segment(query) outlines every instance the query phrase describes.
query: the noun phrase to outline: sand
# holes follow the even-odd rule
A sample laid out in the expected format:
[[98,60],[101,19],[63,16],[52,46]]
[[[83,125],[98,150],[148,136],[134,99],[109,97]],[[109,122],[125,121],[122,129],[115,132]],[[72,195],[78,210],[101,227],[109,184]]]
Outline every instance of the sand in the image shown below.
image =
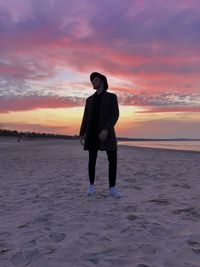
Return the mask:
[[29,141],[22,141],[18,144],[16,139],[1,139],[0,147],[0,267],[26,266],[35,267],[87,267],[98,266],[105,267],[109,266],[154,267],[196,267],[200,265],[200,153],[139,148],[119,146],[118,155],[118,171],[117,186],[123,195],[121,199],[115,199],[108,195],[108,170],[105,152],[100,152],[97,164],[96,192],[94,196],[87,197],[86,190],[88,185],[87,168],[87,152],[83,151],[78,141],[49,140]]

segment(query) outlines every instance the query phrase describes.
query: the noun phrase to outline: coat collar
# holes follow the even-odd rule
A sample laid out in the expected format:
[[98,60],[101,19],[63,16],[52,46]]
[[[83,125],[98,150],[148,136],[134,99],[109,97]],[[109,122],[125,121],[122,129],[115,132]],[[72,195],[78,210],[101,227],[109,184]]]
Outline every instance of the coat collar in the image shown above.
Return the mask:
[[[100,94],[103,94],[102,99],[106,96],[104,95],[107,95],[107,91],[105,90]],[[94,98],[97,93],[95,92],[96,93],[92,94],[92,98]]]

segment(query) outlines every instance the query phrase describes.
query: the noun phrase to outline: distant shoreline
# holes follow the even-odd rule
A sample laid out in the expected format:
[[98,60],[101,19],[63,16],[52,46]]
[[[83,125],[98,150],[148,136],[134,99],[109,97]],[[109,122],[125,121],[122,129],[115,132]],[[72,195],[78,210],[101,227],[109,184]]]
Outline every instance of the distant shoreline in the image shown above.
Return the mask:
[[[131,141],[130,143],[126,141],[119,141],[118,139],[118,146],[135,149],[150,150],[156,150],[180,152],[200,153],[200,150],[190,149],[184,148],[178,149],[175,145],[174,147],[162,146],[157,146],[159,147],[149,145],[149,146],[145,144],[144,146],[142,145],[137,145],[136,141],[135,144]],[[29,143],[29,144],[37,142],[46,144],[57,143],[63,143],[67,142],[72,143],[74,142],[80,145],[80,149],[82,149],[82,147],[80,143],[79,144],[79,139],[72,139],[52,138],[41,138],[37,137],[39,138],[29,138],[21,139],[19,143],[24,144],[24,145]],[[13,136],[9,137],[4,137],[0,136],[0,144],[2,145],[8,143],[6,144],[18,143],[18,138]],[[194,140],[186,140],[185,142],[196,141]],[[157,140],[152,140],[155,141],[159,141]],[[166,142],[169,140],[165,141],[161,141]],[[200,140],[196,140],[199,142]],[[175,141],[177,140],[172,140]]]
[[[200,141],[200,138],[193,138],[195,139],[187,138],[156,138],[158,139],[150,138],[133,138],[119,137],[118,136],[117,141],[122,142],[129,142],[148,141],[185,141]],[[46,140],[51,140],[55,139],[64,140],[79,140],[79,137],[77,136],[61,136],[63,137],[56,136],[50,137],[52,136],[35,136],[33,137],[25,136],[20,138],[23,140],[35,140],[39,139]],[[8,136],[0,135],[0,138],[14,139],[18,139],[20,137],[16,136]]]
[[122,141],[118,142],[118,145],[125,147],[141,148],[148,149],[158,149],[172,151],[191,152],[195,152],[200,153],[200,140],[165,140],[167,141],[160,140],[162,141],[156,140],[152,140],[148,142],[140,141],[136,142],[132,141]]
[[[20,139],[34,139],[38,138],[47,139],[64,139],[69,140],[73,139],[74,140],[79,139],[79,135],[77,134],[72,135],[58,134],[49,133],[41,132],[20,131],[14,130],[4,129],[0,129],[0,137],[14,137]],[[125,137],[119,137],[118,135],[117,140],[118,141],[200,141],[200,137],[196,138],[178,137],[180,138],[145,138]]]
[[170,139],[164,138],[163,139],[161,138],[156,139],[150,138],[125,138],[121,137],[123,138],[118,138],[117,137],[118,141],[123,141],[121,142],[125,141],[128,142],[128,141],[132,142],[137,141],[135,142],[140,141],[200,141],[200,139],[196,138],[198,139],[182,138],[170,138],[172,139],[168,138]]
[[169,149],[171,148],[164,148],[154,147],[150,147],[134,146],[122,144],[117,145],[120,146],[122,146],[124,149],[124,147],[136,149],[143,150],[156,150],[165,152],[169,151],[167,152],[173,152],[188,153],[200,153],[200,151],[190,150],[182,150],[173,148]]

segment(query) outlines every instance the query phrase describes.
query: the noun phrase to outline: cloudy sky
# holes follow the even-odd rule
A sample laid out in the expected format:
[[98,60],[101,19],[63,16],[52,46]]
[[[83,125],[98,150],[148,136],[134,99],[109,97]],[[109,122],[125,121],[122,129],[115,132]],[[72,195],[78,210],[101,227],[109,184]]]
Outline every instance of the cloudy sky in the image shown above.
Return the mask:
[[181,137],[200,138],[200,0],[123,0],[42,0],[8,0],[0,2],[0,128],[30,131],[69,134],[78,134],[86,97],[94,93],[89,80],[90,73],[97,70],[107,76],[109,84],[109,91],[117,94],[120,107],[120,118],[116,127],[118,136],[162,138]]

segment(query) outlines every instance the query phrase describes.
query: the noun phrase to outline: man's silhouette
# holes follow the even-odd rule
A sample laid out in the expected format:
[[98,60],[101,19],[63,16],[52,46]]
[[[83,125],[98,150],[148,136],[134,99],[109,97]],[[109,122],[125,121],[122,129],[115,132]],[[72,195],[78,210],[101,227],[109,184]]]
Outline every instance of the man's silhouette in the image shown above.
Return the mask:
[[96,91],[94,94],[87,98],[83,117],[79,135],[80,137],[81,144],[84,145],[84,150],[89,150],[89,157],[88,168],[89,180],[90,184],[87,193],[90,195],[94,193],[95,171],[96,162],[98,150],[106,151],[108,159],[109,165],[109,192],[112,196],[118,198],[122,196],[115,186],[116,182],[117,160],[117,142],[114,127],[118,119],[119,115],[119,111],[117,97],[115,94],[107,92],[108,87],[107,78],[103,75],[97,72],[93,72],[90,76],[90,80],[93,86]]

